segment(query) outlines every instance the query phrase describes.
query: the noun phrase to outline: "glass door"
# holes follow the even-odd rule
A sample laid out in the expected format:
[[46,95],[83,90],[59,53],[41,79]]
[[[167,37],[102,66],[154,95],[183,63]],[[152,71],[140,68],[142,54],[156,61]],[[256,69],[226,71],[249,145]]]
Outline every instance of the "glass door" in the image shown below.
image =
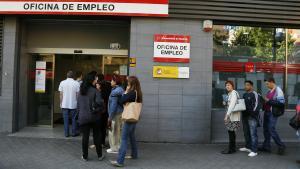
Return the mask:
[[54,54],[32,54],[30,66],[29,95],[29,106],[28,121],[29,125],[34,126],[53,126],[53,97],[54,67]]

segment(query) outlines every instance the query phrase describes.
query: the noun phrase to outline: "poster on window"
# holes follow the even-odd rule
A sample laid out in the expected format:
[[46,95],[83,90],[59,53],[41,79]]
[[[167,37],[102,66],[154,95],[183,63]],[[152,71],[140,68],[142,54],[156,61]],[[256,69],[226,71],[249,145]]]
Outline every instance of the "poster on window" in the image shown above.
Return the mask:
[[46,89],[46,62],[42,61],[38,61],[36,62],[35,79],[35,92],[38,93],[45,93]]
[[190,36],[184,35],[173,35],[158,34],[154,35],[154,59],[153,57],[154,62],[166,62],[185,63],[189,63],[190,61]]

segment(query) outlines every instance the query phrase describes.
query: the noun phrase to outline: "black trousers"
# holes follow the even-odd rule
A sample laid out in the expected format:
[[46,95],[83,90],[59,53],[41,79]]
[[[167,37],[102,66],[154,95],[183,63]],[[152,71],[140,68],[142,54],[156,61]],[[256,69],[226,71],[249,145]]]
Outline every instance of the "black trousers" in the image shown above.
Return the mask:
[[235,131],[229,131],[228,129],[229,139],[229,150],[234,151],[236,151],[236,135]]
[[102,155],[102,148],[101,141],[102,137],[101,126],[101,121],[96,121],[96,122],[85,124],[80,126],[80,128],[82,132],[82,150],[83,156],[86,160],[88,157],[89,139],[90,131],[92,128],[93,132],[93,138],[94,144],[96,148],[96,150],[98,157],[101,157]]
[[108,115],[109,114],[105,113],[101,116],[101,127],[100,129],[102,134],[101,143],[103,145],[105,145],[105,142],[107,134],[107,127],[108,119]]

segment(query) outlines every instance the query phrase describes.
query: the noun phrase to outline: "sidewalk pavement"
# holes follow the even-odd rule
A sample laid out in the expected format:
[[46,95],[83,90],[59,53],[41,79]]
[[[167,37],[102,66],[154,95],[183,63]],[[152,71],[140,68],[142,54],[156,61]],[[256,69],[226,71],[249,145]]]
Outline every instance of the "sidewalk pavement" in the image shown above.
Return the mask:
[[[300,159],[300,145],[288,145],[286,156],[280,156],[276,154],[271,154],[261,153],[259,156],[252,158],[247,157],[247,153],[239,152],[233,155],[223,155],[219,152],[226,146],[222,145],[196,145],[174,144],[159,144],[139,143],[140,160],[127,160],[124,168],[129,169],[300,169],[300,165],[295,163],[296,159]],[[7,136],[2,134],[0,137],[0,169],[113,169],[108,160],[116,159],[116,155],[107,155],[105,160],[101,162],[96,159],[95,149],[90,149],[89,160],[91,161],[85,162],[80,159],[81,155],[81,142],[77,139],[53,139],[31,138],[24,138]]]

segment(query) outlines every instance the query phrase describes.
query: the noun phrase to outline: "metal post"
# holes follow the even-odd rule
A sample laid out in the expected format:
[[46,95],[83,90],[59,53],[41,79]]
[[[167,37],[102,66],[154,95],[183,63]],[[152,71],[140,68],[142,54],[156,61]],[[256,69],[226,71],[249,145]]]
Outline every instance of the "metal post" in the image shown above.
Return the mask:
[[285,50],[286,48],[285,53],[285,72],[284,77],[285,77],[284,81],[285,79],[284,86],[285,84],[284,89],[284,91],[287,97],[288,83],[288,29],[285,29],[285,39],[286,43],[285,43],[286,45]]
[[272,51],[273,57],[272,61],[275,62],[277,60],[276,57],[276,28],[274,28],[273,31],[273,47]]

